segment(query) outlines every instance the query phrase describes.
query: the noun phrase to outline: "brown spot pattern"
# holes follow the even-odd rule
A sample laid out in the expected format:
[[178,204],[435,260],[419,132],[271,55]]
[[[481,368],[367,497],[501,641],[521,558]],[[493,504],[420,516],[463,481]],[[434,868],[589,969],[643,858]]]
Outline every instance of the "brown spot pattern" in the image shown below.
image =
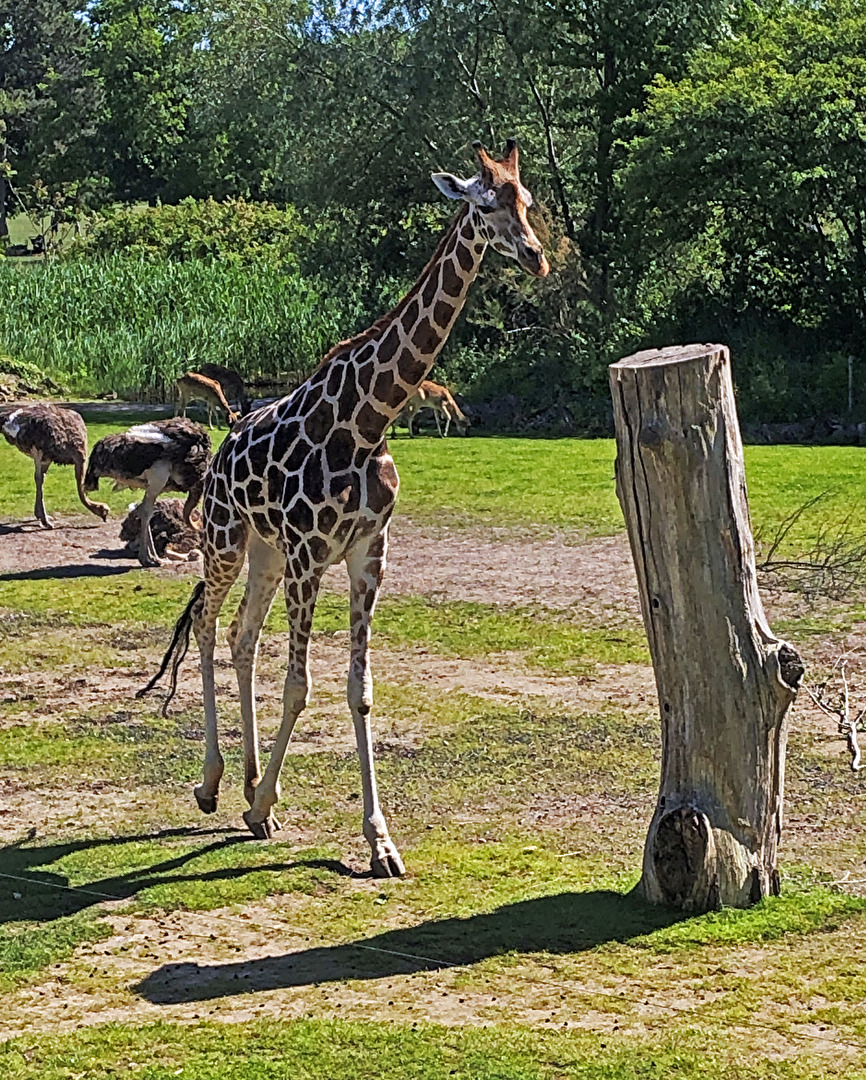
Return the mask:
[[422,354],[429,354],[434,352],[441,340],[441,336],[438,331],[434,328],[426,316],[417,326],[412,337],[412,342]]
[[427,365],[425,361],[409,349],[404,349],[398,361],[398,371],[401,379],[406,383],[410,385],[420,384],[426,371]]
[[392,327],[383,339],[378,350],[378,358],[381,363],[387,363],[392,359],[396,352],[399,345],[399,334],[396,327]]
[[381,438],[387,423],[386,418],[374,409],[371,403],[365,401],[356,417],[356,425],[360,436],[368,442],[375,443]]
[[433,314],[434,322],[439,326],[444,328],[448,325],[454,314],[455,310],[455,306],[441,300],[436,303]]
[[407,335],[418,318],[419,312],[419,306],[417,298],[408,304],[402,316],[401,320],[404,331]]
[[469,248],[462,244],[459,244],[456,249],[456,257],[462,269],[467,272],[472,269],[474,260]]
[[449,296],[455,297],[459,296],[462,290],[462,280],[458,275],[452,264],[449,260],[443,265],[442,274],[442,289],[445,294]]

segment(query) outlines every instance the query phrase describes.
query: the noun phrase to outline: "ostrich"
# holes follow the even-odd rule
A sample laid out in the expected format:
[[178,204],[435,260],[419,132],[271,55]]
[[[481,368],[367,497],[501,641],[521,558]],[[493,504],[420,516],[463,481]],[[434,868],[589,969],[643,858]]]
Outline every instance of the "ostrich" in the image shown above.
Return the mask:
[[[188,561],[200,555],[201,533],[201,514],[193,509],[189,525],[183,519],[184,504],[182,500],[175,498],[163,498],[156,501],[150,521],[150,531],[158,555],[168,561]],[[120,537],[131,556],[137,556],[141,535],[142,505],[133,503],[130,507],[121,527]]]
[[186,492],[187,496],[183,512],[184,523],[189,524],[191,514],[202,494],[204,478],[211,456],[210,437],[201,426],[185,418],[172,418],[138,425],[123,432],[109,435],[97,442],[91,453],[84,482],[85,491],[97,491],[100,478],[104,476],[114,480],[116,487],[144,488],[145,493],[142,503],[142,521],[138,557],[143,566],[161,565],[150,528],[150,521],[157,496],[165,491]]
[[35,517],[45,529],[52,529],[53,525],[47,515],[43,495],[44,476],[51,464],[74,465],[78,493],[82,503],[91,512],[105,521],[109,514],[109,506],[89,500],[83,483],[87,450],[87,430],[83,418],[75,411],[50,404],[15,404],[0,406],[0,430],[10,444],[33,459],[36,485]]

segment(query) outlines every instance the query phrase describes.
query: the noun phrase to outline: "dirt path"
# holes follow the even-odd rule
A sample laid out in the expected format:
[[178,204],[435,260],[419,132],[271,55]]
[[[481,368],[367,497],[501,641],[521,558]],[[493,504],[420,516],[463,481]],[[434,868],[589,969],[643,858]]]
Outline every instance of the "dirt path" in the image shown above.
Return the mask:
[[[420,594],[441,599],[542,606],[559,609],[577,605],[624,610],[639,618],[638,598],[628,545],[624,534],[577,543],[565,532],[548,538],[526,538],[514,530],[423,528],[403,517],[394,522],[383,595]],[[0,525],[0,580],[13,576],[54,577],[120,575],[137,567],[137,562],[124,554],[117,520],[103,524],[81,517],[57,516],[57,527],[49,533],[32,526]],[[200,573],[200,562],[161,569],[156,573],[172,576]],[[326,586],[343,589],[346,577],[341,565],[328,572]]]

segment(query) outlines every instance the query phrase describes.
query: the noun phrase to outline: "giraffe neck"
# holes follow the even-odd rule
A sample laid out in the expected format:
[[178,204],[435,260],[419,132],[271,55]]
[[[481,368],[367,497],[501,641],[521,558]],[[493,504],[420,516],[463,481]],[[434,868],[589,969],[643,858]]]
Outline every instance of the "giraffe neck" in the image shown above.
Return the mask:
[[489,241],[487,227],[480,212],[467,205],[459,214],[443,238],[436,252],[412,288],[394,309],[363,334],[336,347],[323,363],[318,376],[338,397],[338,422],[349,420],[361,442],[375,447],[383,440],[389,426],[426,377],[457,319],[480,265]]

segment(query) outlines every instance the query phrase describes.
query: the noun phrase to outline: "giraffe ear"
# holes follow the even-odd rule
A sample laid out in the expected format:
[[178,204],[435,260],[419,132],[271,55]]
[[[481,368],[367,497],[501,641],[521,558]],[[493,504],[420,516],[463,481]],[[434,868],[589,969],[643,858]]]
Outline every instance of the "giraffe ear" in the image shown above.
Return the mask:
[[436,186],[447,198],[457,200],[461,199],[471,201],[471,181],[464,180],[450,173],[431,173],[431,178]]

